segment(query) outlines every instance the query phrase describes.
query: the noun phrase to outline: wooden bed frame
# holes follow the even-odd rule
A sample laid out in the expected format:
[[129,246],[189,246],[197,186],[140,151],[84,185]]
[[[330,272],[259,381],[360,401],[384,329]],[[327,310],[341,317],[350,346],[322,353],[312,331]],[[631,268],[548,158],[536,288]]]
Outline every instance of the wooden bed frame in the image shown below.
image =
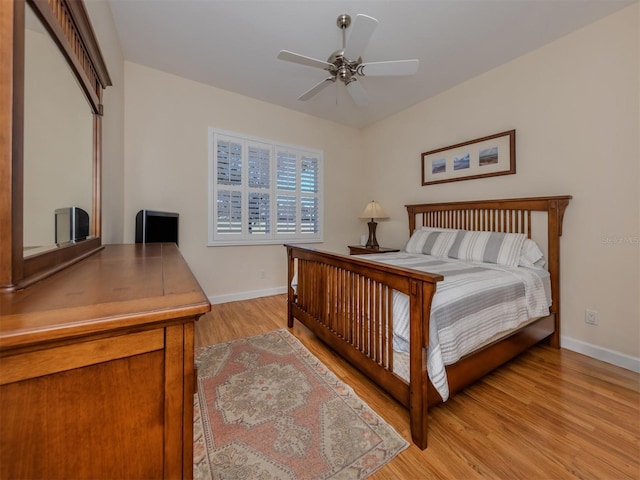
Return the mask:
[[[286,245],[288,258],[288,327],[292,327],[295,318],[392,396],[408,408],[413,442],[422,449],[427,448],[428,407],[443,401],[427,377],[427,353],[431,301],[442,276],[383,264],[361,258],[320,251],[307,247]],[[529,198],[407,205],[410,235],[419,226],[518,233],[532,237],[532,212],[546,212],[547,246],[546,260],[551,279],[552,303],[550,314],[446,367],[450,394],[454,394],[499,366],[542,340],[557,348],[560,342],[560,241],[564,213],[572,196],[554,196]],[[393,289],[410,296],[410,330],[409,383],[393,373],[394,355],[392,345],[393,330],[392,299]]]

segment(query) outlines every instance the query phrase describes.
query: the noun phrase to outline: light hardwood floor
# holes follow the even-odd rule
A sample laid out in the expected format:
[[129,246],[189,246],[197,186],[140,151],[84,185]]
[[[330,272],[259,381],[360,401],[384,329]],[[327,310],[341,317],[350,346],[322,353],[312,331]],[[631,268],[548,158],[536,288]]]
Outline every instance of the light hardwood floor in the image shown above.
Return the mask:
[[[538,346],[520,356],[441,405],[430,409],[429,446],[423,451],[412,445],[374,475],[373,479],[425,479],[432,478],[455,479],[640,479],[640,375],[570,351]],[[214,305],[212,311],[199,319],[195,330],[197,347],[286,327],[286,296],[280,295],[245,301]],[[407,410],[345,362],[296,321],[292,333],[314,354],[403,436],[410,441]]]

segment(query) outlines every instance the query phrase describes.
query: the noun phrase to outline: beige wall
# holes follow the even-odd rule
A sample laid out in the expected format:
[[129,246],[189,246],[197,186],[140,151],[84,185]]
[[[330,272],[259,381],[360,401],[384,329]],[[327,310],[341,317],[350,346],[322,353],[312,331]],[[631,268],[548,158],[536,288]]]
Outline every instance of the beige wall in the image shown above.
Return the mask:
[[[403,204],[420,202],[564,194],[574,195],[565,216],[562,244],[562,307],[564,344],[587,353],[595,345],[605,356],[607,349],[633,357],[637,368],[640,336],[639,279],[640,253],[639,145],[640,120],[639,97],[640,87],[639,8],[637,4],[402,112],[364,130],[363,143],[367,167],[373,170],[370,194],[381,201],[392,218],[379,226],[379,241],[386,245],[402,245],[407,235],[407,222]],[[419,153],[513,128],[517,130],[517,174],[513,175],[421,187]],[[599,326],[591,326],[584,323],[585,307],[599,311]]]
[[360,160],[362,156],[360,131],[353,129],[135,64],[125,61],[125,241],[134,242],[136,213],[142,209],[173,211],[180,213],[179,245],[182,252],[207,295],[216,301],[284,290],[286,282],[286,250],[280,245],[228,247],[207,247],[207,211],[208,127],[214,127],[276,141],[324,150],[326,194],[324,200],[325,218],[324,229],[325,249],[346,250],[347,243],[358,237],[357,230],[361,225],[357,217],[365,205],[364,184],[359,182]]

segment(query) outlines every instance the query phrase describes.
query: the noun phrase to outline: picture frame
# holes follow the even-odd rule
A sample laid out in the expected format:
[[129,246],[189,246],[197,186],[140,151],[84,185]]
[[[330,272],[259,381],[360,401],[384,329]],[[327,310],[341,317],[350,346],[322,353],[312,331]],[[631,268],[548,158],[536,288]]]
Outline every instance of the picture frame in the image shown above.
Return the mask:
[[422,186],[502,175],[516,174],[515,128],[514,129],[442,148],[429,151],[421,154]]

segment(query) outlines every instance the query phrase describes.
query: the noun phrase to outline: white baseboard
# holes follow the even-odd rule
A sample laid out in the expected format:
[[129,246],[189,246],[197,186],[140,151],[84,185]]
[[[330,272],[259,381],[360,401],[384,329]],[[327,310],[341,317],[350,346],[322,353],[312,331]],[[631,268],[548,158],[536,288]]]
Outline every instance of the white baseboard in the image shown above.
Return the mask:
[[[561,336],[561,347],[567,349],[635,372],[640,373],[640,358],[634,357],[618,352],[581,341],[570,337]],[[267,296],[285,294],[287,290],[285,286],[261,290],[242,292],[232,294],[213,296],[209,296],[208,299],[212,304],[218,304],[236,301],[240,301]]]
[[561,347],[573,351],[635,372],[640,373],[640,358],[631,356],[615,351],[591,344],[575,339],[569,337],[561,336]]
[[213,304],[218,304],[236,301],[247,300],[260,297],[284,294],[287,292],[286,285],[281,287],[276,287],[268,289],[252,291],[242,292],[232,294],[213,296],[208,297],[209,302]]

